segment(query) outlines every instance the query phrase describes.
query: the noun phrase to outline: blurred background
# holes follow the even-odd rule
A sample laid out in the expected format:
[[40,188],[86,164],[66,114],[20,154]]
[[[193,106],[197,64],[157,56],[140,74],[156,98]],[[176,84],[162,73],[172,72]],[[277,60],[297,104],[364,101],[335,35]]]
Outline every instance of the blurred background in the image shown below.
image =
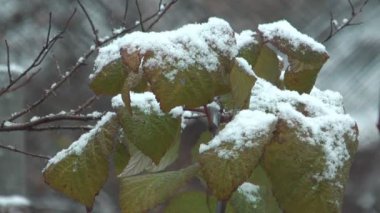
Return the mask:
[[[379,113],[380,68],[380,0],[370,0],[353,22],[361,24],[345,28],[325,44],[331,57],[320,72],[316,87],[338,91],[343,95],[347,113],[351,114],[358,122],[360,133],[359,151],[354,161],[344,200],[343,213],[371,213],[380,212],[380,167],[376,166],[380,159],[380,139],[376,126]],[[11,63],[22,70],[30,64],[40,50],[46,38],[50,12],[52,12],[52,32],[58,32],[64,25],[66,20],[75,8],[79,8],[63,39],[56,44],[41,67],[41,72],[23,90],[0,97],[0,120],[5,119],[12,113],[35,101],[63,73],[75,64],[78,59],[93,43],[93,35],[88,21],[75,0],[28,0],[0,0],[0,88],[7,83],[7,75],[4,68],[7,58],[4,40],[9,42]],[[207,0],[179,0],[155,26],[153,31],[171,30],[191,22],[203,22],[213,16],[220,17],[228,21],[234,30],[238,32],[245,29],[256,29],[258,24],[285,19],[302,32],[307,34],[319,41],[323,41],[328,35],[330,28],[330,12],[339,24],[351,16],[351,8],[347,0],[325,0],[321,1],[307,0],[239,0],[235,1]],[[0,202],[3,196],[20,195],[25,198],[24,203],[33,212],[84,212],[83,207],[52,190],[44,183],[41,174],[46,162],[39,159],[29,158],[19,154],[0,149]],[[88,77],[92,70],[93,62],[89,61],[87,65],[81,68],[68,82],[43,104],[23,119],[28,120],[35,115],[39,116],[74,109],[93,94],[88,87]],[[32,152],[52,156],[58,151],[66,147],[83,132],[60,130],[60,131],[0,133],[0,144],[14,146]],[[132,26],[138,19],[135,1],[129,1],[127,16],[124,20],[125,0],[82,0],[99,32],[100,37],[110,35],[113,29],[123,26]],[[107,184],[106,190],[102,191],[96,201],[95,212],[118,212],[115,180],[110,179]],[[158,0],[140,0],[142,15],[147,16],[157,10]],[[110,107],[109,99],[101,98],[88,111],[104,111]],[[363,1],[352,0],[355,7],[359,8]]]

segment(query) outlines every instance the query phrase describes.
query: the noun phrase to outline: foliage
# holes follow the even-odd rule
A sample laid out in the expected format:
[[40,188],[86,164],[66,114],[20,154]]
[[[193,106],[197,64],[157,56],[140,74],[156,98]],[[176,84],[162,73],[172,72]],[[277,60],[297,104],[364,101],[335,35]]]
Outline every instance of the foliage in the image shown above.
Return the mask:
[[[70,152],[74,145],[56,159],[52,159],[44,170],[45,180],[49,185],[90,208],[108,174],[108,159],[114,162],[120,181],[120,205],[123,212],[143,212],[165,203],[165,212],[187,212],[189,208],[204,212],[215,208],[216,199],[228,203],[227,212],[305,212],[340,212],[343,192],[351,162],[357,146],[357,134],[356,125],[349,116],[345,115],[341,103],[334,102],[333,96],[313,88],[318,73],[329,56],[321,45],[305,35],[300,33],[285,21],[259,26],[256,32],[245,31],[240,34],[234,32],[225,21],[213,18],[206,24],[186,26],[176,31],[160,33],[131,33],[100,50],[101,59],[96,62],[95,73],[90,86],[97,95],[122,95],[112,99],[116,115],[97,127],[96,133],[86,138],[86,145],[78,152]],[[211,134],[206,137],[207,141],[200,145],[199,153],[193,154],[193,165],[173,171],[165,171],[178,156],[181,129],[191,111],[206,116]],[[185,183],[197,178],[209,194],[189,189]],[[104,55],[116,55],[118,57],[104,60]],[[282,60],[279,55],[287,57]]]

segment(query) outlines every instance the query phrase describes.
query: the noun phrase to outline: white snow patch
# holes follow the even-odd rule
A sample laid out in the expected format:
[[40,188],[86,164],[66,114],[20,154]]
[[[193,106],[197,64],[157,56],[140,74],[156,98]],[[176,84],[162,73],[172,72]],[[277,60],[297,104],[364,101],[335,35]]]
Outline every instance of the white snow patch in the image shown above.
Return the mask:
[[[140,93],[130,92],[131,106],[137,108],[146,114],[155,113],[162,115],[164,114],[160,108],[159,103],[156,98],[154,94],[155,93],[149,92]],[[121,94],[118,94],[111,99],[111,104],[114,109],[120,108],[125,106],[124,102],[123,102]],[[183,107],[181,106],[177,106],[170,110],[169,113],[172,117],[176,118],[182,116],[183,112]]]
[[307,35],[303,34],[291,25],[288,21],[285,20],[281,20],[276,22],[266,24],[262,24],[258,25],[258,29],[262,34],[265,39],[281,38],[285,39],[291,43],[294,48],[298,49],[301,45],[310,47],[313,50],[322,53],[326,53],[326,51],[325,46],[315,40]]
[[256,74],[254,72],[252,67],[245,59],[240,57],[236,57],[236,60],[239,66],[249,75],[253,76],[257,78]]
[[0,196],[0,207],[12,207],[17,206],[15,207],[26,206],[30,206],[31,204],[31,202],[26,198],[22,196],[18,195],[13,195],[11,196]]
[[254,36],[257,33],[250,30],[245,30],[240,33],[241,34],[235,33],[235,36],[237,47],[240,51],[240,49],[245,47],[249,45],[254,43],[255,44],[259,42],[257,41],[256,41]]
[[49,160],[44,170],[50,166],[50,165],[55,164],[59,162],[67,156],[72,154],[76,155],[80,155],[81,154],[88,143],[95,135],[101,128],[104,125],[114,116],[116,115],[115,113],[111,112],[107,112],[101,119],[101,120],[97,122],[96,126],[88,132],[84,134],[82,134],[78,140],[74,142],[66,149],[64,149],[57,153],[54,157]]
[[[230,58],[236,57],[238,51],[236,47],[236,42],[233,35],[233,31],[227,22],[221,19],[215,18],[210,18],[207,23],[199,24],[190,24],[173,31],[159,32],[161,33],[153,32],[148,33],[142,32],[135,32],[124,36],[115,40],[108,45],[99,49],[99,54],[95,61],[95,75],[107,64],[116,59],[120,58],[120,49],[126,50],[130,53],[138,51],[141,55],[153,50],[154,56],[148,59],[144,62],[144,67],[170,67],[169,74],[171,71],[187,69],[190,66],[196,66],[209,71],[216,71],[219,65],[219,57],[218,53]],[[175,75],[174,71],[171,75]]]
[[256,204],[257,206],[257,202],[260,201],[261,197],[260,198],[259,191],[260,187],[259,186],[248,182],[244,182],[243,184],[238,187],[237,191],[243,195],[248,202],[255,206]]
[[[250,102],[250,109],[264,111],[276,114],[277,117],[286,121],[289,126],[295,126],[299,127],[299,136],[303,138],[309,143],[313,145],[321,146],[325,154],[326,162],[326,168],[322,174],[318,174],[314,177],[318,180],[331,180],[335,178],[337,171],[343,167],[345,162],[350,158],[344,139],[345,135],[351,140],[356,140],[355,127],[356,123],[350,116],[344,113],[342,97],[339,93],[330,91],[321,91],[314,87],[310,95],[306,94],[299,95],[296,91],[281,90],[266,81],[262,79],[258,79],[252,89],[252,94]],[[305,111],[307,115],[305,115],[296,108],[301,107],[302,111]]]
[[[238,152],[246,148],[250,148],[255,146],[254,139],[266,135],[270,134],[277,120],[277,119],[274,115],[265,113],[261,111],[242,110],[234,117],[232,121],[227,124],[208,144],[201,144],[199,150],[200,154],[213,148],[217,152],[219,157],[225,159],[235,158],[238,157]],[[233,145],[232,149],[226,149],[221,146],[229,143]]]
[[121,94],[119,94],[115,96],[111,99],[111,105],[113,109],[122,108],[120,107],[125,107],[125,105],[122,99],[122,98]]

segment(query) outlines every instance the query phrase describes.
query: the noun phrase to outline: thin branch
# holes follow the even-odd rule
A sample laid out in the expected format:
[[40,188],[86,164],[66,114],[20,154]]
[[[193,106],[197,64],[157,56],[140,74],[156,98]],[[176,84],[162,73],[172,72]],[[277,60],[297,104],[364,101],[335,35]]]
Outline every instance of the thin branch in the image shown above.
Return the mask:
[[70,126],[52,125],[51,126],[33,127],[30,128],[26,130],[19,130],[22,131],[44,131],[61,130],[66,130],[75,131],[73,130],[87,131],[91,130],[93,127],[94,126],[86,125]]
[[151,23],[147,29],[149,32],[153,27],[162,17],[178,0],[173,0],[167,4],[163,9],[162,11],[161,8],[159,8],[158,17]]
[[48,46],[49,44],[51,30],[52,22],[52,12],[49,12],[49,19],[48,30],[46,38],[45,46]]
[[16,85],[15,85],[8,90],[7,93],[16,91],[17,90],[23,87],[31,81],[41,70],[42,69],[38,69],[37,71],[31,73],[31,75],[25,77],[27,78],[22,82]]
[[358,9],[356,9],[351,0],[348,0],[351,10],[351,16],[345,20],[342,25],[338,26],[335,26],[332,12],[330,12],[330,31],[329,35],[321,42],[323,43],[327,42],[329,40],[345,28],[351,26],[359,25],[361,23],[353,23],[354,19],[362,12],[364,7],[366,6],[369,1],[370,0],[363,0],[362,4],[360,5]]
[[5,40],[6,49],[7,55],[7,69],[9,80],[9,84],[12,84],[13,81],[10,67],[10,61],[9,46],[7,40]]
[[[155,18],[154,23],[151,24],[148,29],[149,30],[157,23],[170,8],[173,4],[177,2],[179,0],[172,0],[168,5],[167,4],[163,10],[158,10],[143,20],[143,24],[144,23],[148,22]],[[121,31],[111,36],[106,38],[107,39],[102,40],[100,46],[105,44],[125,34],[130,32],[140,26],[140,24],[135,24],[135,25],[129,28],[124,29]]]
[[124,22],[126,22],[127,16],[129,5],[129,0],[126,0],[124,13],[123,18]]
[[48,160],[52,157],[36,154],[31,153],[21,150],[14,148],[16,147],[10,146],[11,145],[6,146],[0,144],[0,148],[10,151],[22,154],[28,156],[42,159],[47,160]]
[[138,11],[139,17],[139,23],[141,27],[141,31],[144,32],[145,32],[144,24],[142,16],[142,14],[139,3],[139,0],[135,0],[135,3]]
[[98,36],[98,30],[96,29],[94,24],[92,20],[84,6],[81,2],[82,1],[78,0],[77,1],[85,15],[90,24],[91,28],[95,38],[94,42],[95,42],[96,47],[98,47],[100,43]]
[[81,112],[92,104],[97,98],[97,97],[98,96],[94,95],[87,100],[75,110],[74,111],[74,112],[72,113],[77,114]]
[[84,115],[64,114],[58,114],[45,116],[28,122],[22,123],[6,123],[8,122],[3,123],[1,127],[0,128],[0,132],[18,131],[23,130],[33,130],[36,126],[53,122],[61,121],[65,120],[66,121],[70,120],[71,121],[86,121],[97,120],[101,118],[103,114],[101,113],[101,114],[96,116],[92,115]]
[[[65,24],[63,29],[55,36],[46,43],[44,45],[37,56],[33,61],[30,66],[19,75],[9,84],[5,87],[1,89],[0,90],[0,96],[6,93],[19,81],[23,78],[31,71],[42,63],[47,55],[51,49],[59,39],[61,39],[63,34],[64,34],[68,27],[72,19],[76,12],[76,10],[73,11],[73,12],[67,20]],[[50,32],[48,32],[49,37],[50,36]]]

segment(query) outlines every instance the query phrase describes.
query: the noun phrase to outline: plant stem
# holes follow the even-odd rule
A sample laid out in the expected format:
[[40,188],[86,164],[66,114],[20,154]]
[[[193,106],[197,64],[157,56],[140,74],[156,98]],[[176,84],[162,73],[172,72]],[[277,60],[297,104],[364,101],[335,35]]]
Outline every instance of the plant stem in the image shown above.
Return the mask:
[[226,211],[226,209],[227,201],[221,200],[220,199],[217,203],[216,213],[225,213]]

